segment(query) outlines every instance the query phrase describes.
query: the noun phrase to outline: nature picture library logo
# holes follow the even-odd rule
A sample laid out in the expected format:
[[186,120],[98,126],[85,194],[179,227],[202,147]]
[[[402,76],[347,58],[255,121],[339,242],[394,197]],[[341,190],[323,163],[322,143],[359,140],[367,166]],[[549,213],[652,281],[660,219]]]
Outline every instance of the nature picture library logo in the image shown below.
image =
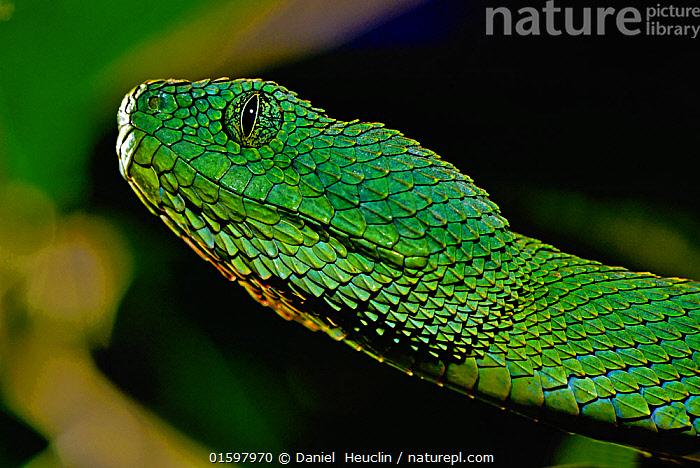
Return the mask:
[[700,34],[700,6],[678,6],[667,4],[659,4],[642,8],[629,6],[621,8],[608,7],[558,6],[554,0],[548,0],[542,7],[529,6],[517,9],[503,6],[487,7],[485,11],[486,35],[521,36],[538,35],[561,36],[559,35],[576,36],[604,35],[617,32],[627,36],[663,36],[695,38]]

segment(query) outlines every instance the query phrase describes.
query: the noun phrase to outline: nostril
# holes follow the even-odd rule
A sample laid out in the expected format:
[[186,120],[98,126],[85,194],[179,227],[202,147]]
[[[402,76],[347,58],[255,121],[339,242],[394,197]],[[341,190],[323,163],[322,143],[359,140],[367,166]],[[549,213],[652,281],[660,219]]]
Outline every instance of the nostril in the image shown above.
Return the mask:
[[157,111],[160,103],[160,98],[157,96],[151,96],[147,101],[148,108],[154,111]]

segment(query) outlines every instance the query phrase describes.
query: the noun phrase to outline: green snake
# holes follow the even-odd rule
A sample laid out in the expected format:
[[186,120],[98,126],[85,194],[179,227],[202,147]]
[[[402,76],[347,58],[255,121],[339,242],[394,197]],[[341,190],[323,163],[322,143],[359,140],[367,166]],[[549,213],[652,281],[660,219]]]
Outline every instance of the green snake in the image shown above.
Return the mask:
[[700,283],[634,272],[569,255],[537,240],[512,232],[496,204],[467,176],[416,141],[376,123],[337,121],[273,81],[221,79],[200,81],[156,80],[139,85],[124,98],[118,115],[119,135],[117,146],[121,172],[144,204],[226,277],[244,286],[257,301],[313,330],[320,330],[398,369],[452,389],[589,436],[622,443],[669,456],[696,458],[700,448]]

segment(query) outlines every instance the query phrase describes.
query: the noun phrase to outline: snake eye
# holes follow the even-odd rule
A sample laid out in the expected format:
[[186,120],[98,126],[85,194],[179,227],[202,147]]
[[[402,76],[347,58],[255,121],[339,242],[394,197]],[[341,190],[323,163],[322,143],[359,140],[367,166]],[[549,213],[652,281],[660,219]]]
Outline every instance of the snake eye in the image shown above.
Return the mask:
[[225,118],[225,129],[229,137],[245,147],[259,147],[267,143],[275,137],[280,129],[282,121],[282,114],[281,107],[272,96],[261,91],[251,91],[235,98],[226,109]]
[[257,121],[259,106],[259,94],[253,94],[248,100],[244,106],[241,115],[241,130],[244,138],[249,138],[253,131]]

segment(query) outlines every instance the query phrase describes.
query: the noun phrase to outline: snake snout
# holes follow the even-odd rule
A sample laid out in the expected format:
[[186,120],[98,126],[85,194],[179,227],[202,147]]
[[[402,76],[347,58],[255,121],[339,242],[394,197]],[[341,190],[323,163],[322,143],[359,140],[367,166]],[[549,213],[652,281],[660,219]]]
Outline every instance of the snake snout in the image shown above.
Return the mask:
[[149,88],[148,83],[144,83],[131,90],[123,99],[118,112],[118,119],[119,133],[116,145],[116,150],[118,155],[120,173],[129,183],[137,194],[151,211],[155,213],[160,202],[158,177],[150,163],[153,156],[153,150],[159,145],[153,145],[154,137],[141,125],[135,124],[135,116],[144,113],[139,111],[139,100]]
[[122,176],[128,180],[128,169],[133,155],[134,145],[133,146],[134,128],[131,122],[131,115],[135,108],[138,97],[145,89],[144,85],[139,85],[130,91],[123,99],[119,109],[117,118],[119,133],[116,145],[116,150],[119,156],[119,166]]

